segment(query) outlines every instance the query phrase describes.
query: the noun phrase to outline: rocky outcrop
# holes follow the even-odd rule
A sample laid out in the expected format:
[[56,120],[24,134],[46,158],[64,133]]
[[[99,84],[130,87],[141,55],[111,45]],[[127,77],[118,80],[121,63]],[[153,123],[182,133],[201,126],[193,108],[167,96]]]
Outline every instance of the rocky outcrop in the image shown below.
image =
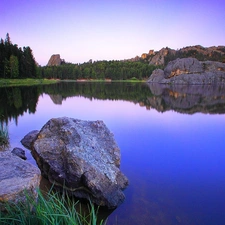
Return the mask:
[[1,211],[5,209],[5,202],[12,203],[25,202],[27,199],[27,195],[37,199],[37,193],[36,191],[39,186],[41,175],[40,170],[36,167],[14,155],[8,151],[0,151],[0,172],[1,170],[0,177],[0,209]]
[[190,57],[195,58],[201,61],[205,61],[209,60],[210,61],[214,61],[225,62],[225,46],[217,46],[219,47],[214,46],[206,48],[199,45],[195,45],[197,46],[190,46],[182,48],[178,50],[175,50],[167,47],[155,52],[153,57],[151,57],[150,52],[147,57],[149,60],[149,64],[152,65],[157,65],[166,66],[169,62],[178,58],[185,58]]
[[169,54],[175,54],[176,51],[172,49],[168,48],[163,48],[152,57],[149,62],[150,65],[164,65],[165,63],[165,56],[167,56]]
[[64,61],[64,60],[60,58],[60,54],[55,54],[51,56],[48,62],[47,66],[57,66],[61,65]]
[[165,84],[210,84],[225,83],[225,63],[211,61],[207,61],[201,62],[194,58],[185,58],[179,59],[171,61],[166,67],[164,71],[159,69],[154,70],[152,74],[147,82],[155,82]]
[[120,151],[111,133],[102,121],[83,121],[65,117],[52,119],[45,124],[39,133],[37,138],[32,143],[32,154],[41,170],[43,176],[47,178],[57,188],[67,190],[70,194],[80,198],[91,199],[91,201],[101,206],[106,206],[109,208],[114,208],[123,202],[125,197],[122,191],[128,184],[128,180],[121,172],[119,168],[120,164]]

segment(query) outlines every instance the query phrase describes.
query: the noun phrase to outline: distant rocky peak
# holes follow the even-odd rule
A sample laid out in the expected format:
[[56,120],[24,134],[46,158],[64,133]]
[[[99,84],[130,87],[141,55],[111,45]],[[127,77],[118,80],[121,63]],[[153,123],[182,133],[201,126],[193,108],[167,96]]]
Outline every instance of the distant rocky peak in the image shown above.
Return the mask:
[[65,63],[65,60],[60,58],[60,54],[55,54],[51,56],[48,62],[47,66],[57,66],[62,64]]

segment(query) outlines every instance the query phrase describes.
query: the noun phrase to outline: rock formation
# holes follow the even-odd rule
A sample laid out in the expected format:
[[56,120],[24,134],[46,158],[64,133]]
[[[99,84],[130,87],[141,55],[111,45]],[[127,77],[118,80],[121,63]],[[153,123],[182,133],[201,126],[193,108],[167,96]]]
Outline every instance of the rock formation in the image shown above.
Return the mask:
[[220,46],[216,47],[214,46],[206,48],[203,47],[199,45],[195,45],[197,46],[190,46],[182,48],[178,50],[175,50],[167,47],[155,52],[153,57],[151,57],[152,53],[153,52],[149,52],[149,54],[145,57],[150,59],[149,60],[149,64],[152,65],[159,65],[166,66],[168,62],[169,62],[176,59],[177,58],[185,58],[190,57],[195,58],[202,61],[208,61],[206,60],[225,62],[225,46]]
[[64,61],[64,60],[60,58],[60,54],[55,54],[51,56],[48,62],[47,66],[57,66],[61,65]]
[[164,65],[165,63],[165,56],[167,56],[169,54],[175,54],[176,51],[172,49],[168,48],[163,48],[152,57],[149,62],[150,65]]
[[28,195],[32,197],[37,198],[37,193],[36,191],[39,186],[41,175],[39,169],[9,152],[10,151],[0,151],[0,172],[1,170],[0,177],[0,209],[1,211],[5,209],[5,202],[12,203],[25,202],[27,197],[25,196]]
[[105,206],[109,208],[114,208],[123,202],[125,197],[122,191],[128,184],[127,178],[123,175],[119,169],[120,163],[120,151],[111,133],[102,121],[97,121],[93,122],[89,121],[83,121],[65,117],[52,119],[45,124],[39,133],[37,138],[32,143],[32,154],[41,170],[43,176],[47,178],[57,188],[67,190],[70,194],[80,198],[90,199],[90,200],[98,205]]
[[212,84],[225,83],[225,63],[211,61],[207,61],[201,62],[194,58],[185,58],[179,59],[179,58],[173,61],[172,61],[165,67],[164,71],[160,69],[154,70],[152,74],[147,82],[161,83],[166,84]]

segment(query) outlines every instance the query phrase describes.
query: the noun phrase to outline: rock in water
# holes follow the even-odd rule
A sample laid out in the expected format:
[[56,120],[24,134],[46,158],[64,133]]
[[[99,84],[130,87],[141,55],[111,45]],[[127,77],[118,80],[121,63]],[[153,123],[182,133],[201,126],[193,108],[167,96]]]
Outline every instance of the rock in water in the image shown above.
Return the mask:
[[119,168],[120,164],[120,151],[114,139],[113,135],[102,121],[83,121],[66,117],[50,119],[43,127],[39,133],[37,138],[33,143],[32,154],[36,160],[43,176],[45,177],[53,184],[57,187],[66,189],[69,193],[79,198],[89,199],[98,205],[110,208],[114,208],[123,202],[125,197],[122,191],[128,184],[128,180],[121,172]]
[[32,142],[36,139],[39,132],[38,130],[34,130],[30,132],[26,135],[24,137],[21,141],[21,142],[23,145],[24,146],[29,149],[33,148],[32,147]]
[[36,191],[39,186],[41,175],[40,170],[36,167],[23,160],[18,157],[7,151],[0,151],[0,172],[1,170],[0,177],[0,210],[5,210],[5,202],[14,203],[22,202],[26,202],[27,198],[26,196],[28,195],[32,197],[37,198],[37,193]]

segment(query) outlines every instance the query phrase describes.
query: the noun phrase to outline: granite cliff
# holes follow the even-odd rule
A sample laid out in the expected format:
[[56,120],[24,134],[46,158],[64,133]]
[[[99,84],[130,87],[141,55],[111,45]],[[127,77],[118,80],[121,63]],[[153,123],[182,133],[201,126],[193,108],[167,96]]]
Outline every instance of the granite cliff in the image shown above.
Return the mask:
[[190,57],[198,59],[200,61],[205,61],[209,60],[212,61],[225,62],[225,46],[221,46],[203,47],[200,45],[196,45],[194,46],[190,46],[175,50],[168,47],[162,48],[161,50],[157,51],[151,50],[150,49],[148,53],[144,53],[140,56],[142,57],[137,56],[134,58],[125,61],[144,61],[150,64],[151,65],[155,65],[165,67],[169,62],[178,58],[185,58]]
[[199,85],[208,84],[212,85],[221,84],[225,84],[225,63],[218,62],[212,61],[205,61],[201,62],[194,58],[181,58],[183,59],[178,58],[178,59],[172,61],[168,63],[164,70],[160,69],[154,70],[147,82],[150,83],[174,84],[201,84]]
[[195,58],[201,61],[208,61],[206,60],[214,61],[225,62],[225,46],[220,46],[216,47],[214,46],[206,48],[199,45],[195,45],[197,46],[191,46],[182,48],[178,50],[171,49],[167,47],[160,50],[150,57],[151,56],[150,54],[148,60],[150,65],[159,65],[166,66],[169,62],[178,58],[185,58],[190,57]]

